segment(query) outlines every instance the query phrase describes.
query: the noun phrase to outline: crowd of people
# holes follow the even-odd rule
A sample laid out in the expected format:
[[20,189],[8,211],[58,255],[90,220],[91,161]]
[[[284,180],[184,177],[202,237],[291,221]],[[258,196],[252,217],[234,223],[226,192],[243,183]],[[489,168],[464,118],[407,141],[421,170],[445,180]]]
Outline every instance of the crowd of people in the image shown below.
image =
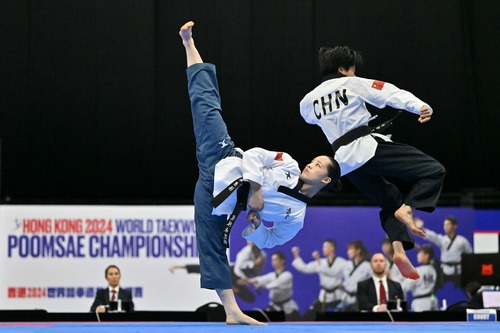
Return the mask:
[[[356,240],[348,243],[344,258],[342,253],[338,254],[337,244],[334,239],[324,239],[321,250],[314,250],[309,259],[302,254],[298,246],[292,247],[290,255],[291,259],[289,270],[285,275],[281,275],[285,270],[284,265],[288,257],[281,250],[272,254],[278,256],[281,264],[278,271],[273,260],[273,271],[249,279],[245,277],[236,282],[236,289],[240,285],[251,285],[256,289],[269,289],[269,306],[266,310],[284,311],[288,320],[315,320],[317,313],[328,311],[387,311],[387,303],[395,304],[398,299],[405,310],[417,312],[439,310],[440,306],[436,294],[447,282],[460,289],[460,274],[448,277],[446,266],[436,251],[441,251],[441,258],[449,256],[460,258],[462,253],[470,253],[470,245],[466,238],[457,234],[458,221],[452,216],[447,216],[443,222],[445,234],[440,236],[437,232],[426,228],[426,239],[430,242],[420,245],[416,244],[416,270],[421,278],[414,280],[403,277],[393,262],[394,250],[388,238],[382,239],[380,249],[375,249],[375,253],[370,256],[370,252],[361,241]],[[308,308],[299,309],[293,298],[293,276],[300,274],[317,274],[319,283],[319,294]],[[449,244],[442,250],[439,243],[433,242],[436,237],[452,242],[458,240],[456,247],[450,251]],[[449,222],[453,221],[453,234],[449,230]],[[381,283],[385,292],[379,292]],[[418,224],[424,223],[418,218]],[[410,304],[405,302],[411,298]]]

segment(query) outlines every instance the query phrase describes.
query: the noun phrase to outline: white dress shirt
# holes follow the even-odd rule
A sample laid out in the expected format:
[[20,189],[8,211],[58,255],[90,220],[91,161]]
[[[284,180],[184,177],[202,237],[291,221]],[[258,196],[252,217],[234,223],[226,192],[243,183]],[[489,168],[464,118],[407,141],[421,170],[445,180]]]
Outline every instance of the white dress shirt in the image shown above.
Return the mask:
[[377,313],[380,303],[380,281],[382,281],[386,294],[386,300],[389,300],[389,290],[387,282],[387,276],[385,275],[381,278],[374,276],[372,276],[373,281],[374,283],[377,296],[377,301],[378,305],[373,306],[373,311]]
[[120,289],[119,286],[118,286],[114,288],[113,289],[110,285],[108,288],[109,296],[109,300],[112,301],[113,292],[111,291],[115,290],[116,291],[115,296],[115,301],[117,301],[118,300],[119,290]]

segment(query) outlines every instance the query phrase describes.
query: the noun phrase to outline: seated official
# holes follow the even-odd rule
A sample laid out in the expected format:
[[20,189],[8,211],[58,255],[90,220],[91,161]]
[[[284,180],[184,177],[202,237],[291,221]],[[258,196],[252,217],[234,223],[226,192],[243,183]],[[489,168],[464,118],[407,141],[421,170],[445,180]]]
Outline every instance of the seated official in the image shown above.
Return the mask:
[[390,300],[395,300],[399,299],[403,301],[404,297],[403,290],[401,284],[388,278],[386,274],[386,267],[387,265],[385,257],[382,253],[375,253],[372,257],[370,262],[373,273],[373,277],[358,283],[357,292],[357,300],[359,310],[364,311],[383,312],[387,311],[387,302]]
[[127,310],[130,312],[134,311],[134,305],[132,299],[132,295],[131,291],[120,288],[119,284],[121,276],[120,270],[116,265],[111,265],[106,268],[105,273],[105,277],[108,282],[108,286],[106,289],[98,290],[94,301],[91,307],[90,311],[95,313],[96,309],[99,313],[107,312],[106,311],[109,305],[110,301],[116,301],[120,300],[123,302],[129,302],[129,307]]

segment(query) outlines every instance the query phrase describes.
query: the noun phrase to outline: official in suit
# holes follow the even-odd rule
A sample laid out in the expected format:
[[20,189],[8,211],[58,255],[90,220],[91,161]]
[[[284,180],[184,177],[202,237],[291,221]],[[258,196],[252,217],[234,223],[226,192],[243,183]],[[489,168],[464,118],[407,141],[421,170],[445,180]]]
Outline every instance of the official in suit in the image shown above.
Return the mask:
[[114,265],[111,265],[106,268],[105,273],[105,277],[108,282],[108,286],[106,289],[98,290],[94,301],[91,307],[90,311],[93,312],[97,311],[101,313],[106,311],[107,307],[105,306],[109,305],[110,301],[118,301],[118,300],[130,302],[130,306],[129,310],[130,312],[134,311],[134,305],[132,299],[132,295],[131,291],[124,289],[119,286],[121,275],[120,271],[118,267]]
[[358,308],[362,311],[385,312],[387,309],[387,301],[399,299],[404,300],[404,296],[401,284],[388,278],[386,274],[386,267],[387,265],[385,257],[382,253],[375,253],[372,257],[370,262],[373,273],[373,277],[358,283],[357,296]]

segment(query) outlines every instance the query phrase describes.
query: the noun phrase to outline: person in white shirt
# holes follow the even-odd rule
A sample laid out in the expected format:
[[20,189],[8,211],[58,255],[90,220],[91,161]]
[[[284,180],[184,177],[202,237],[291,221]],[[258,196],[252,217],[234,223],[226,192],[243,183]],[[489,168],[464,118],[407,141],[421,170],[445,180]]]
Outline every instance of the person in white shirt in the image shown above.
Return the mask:
[[[221,114],[221,104],[215,68],[213,64],[204,63],[195,45],[192,33],[194,23],[190,21],[181,27],[179,33],[186,52],[188,87],[192,113],[199,173],[194,195],[196,234],[199,253],[201,280],[201,287],[215,290],[226,310],[226,324],[263,324],[244,314],[236,302],[231,282],[231,275],[226,252],[229,242],[230,229],[240,211],[247,210],[248,225],[243,232],[243,237],[253,242],[260,248],[268,248],[285,243],[296,235],[303,225],[306,205],[310,198],[328,185],[340,190],[340,172],[337,162],[329,156],[318,156],[301,171],[296,161],[288,153],[265,150],[261,148],[253,148],[244,152],[235,147]],[[262,221],[270,222],[273,226],[266,226]]]
[[388,301],[397,299],[404,300],[404,294],[401,284],[388,278],[386,269],[387,263],[385,257],[382,253],[375,253],[372,257],[370,263],[373,273],[372,277],[364,281],[358,282],[357,293],[357,297],[358,307],[360,311],[364,311],[383,312],[387,311],[387,305]]
[[263,275],[248,279],[239,280],[241,284],[251,283],[257,288],[261,288],[269,290],[269,298],[270,302],[265,311],[283,311],[285,314],[285,319],[291,321],[300,319],[299,309],[297,304],[293,299],[293,275],[285,269],[286,257],[283,252],[277,251],[271,256],[272,266],[275,271]]
[[292,253],[294,257],[292,265],[297,271],[307,274],[318,274],[321,288],[318,297],[303,315],[303,320],[315,320],[317,312],[324,312],[329,308],[335,310],[341,301],[344,293],[341,287],[345,268],[347,264],[347,260],[336,255],[336,242],[332,239],[327,239],[323,242],[322,251],[325,258],[321,258],[319,251],[312,252],[313,261],[305,263],[300,254],[300,249],[297,245],[292,248]]
[[426,233],[425,240],[429,241],[436,245],[440,250],[441,254],[440,257],[443,280],[439,285],[442,285],[449,281],[453,282],[456,287],[460,287],[461,283],[461,258],[462,254],[472,253],[472,247],[469,241],[463,236],[457,234],[458,224],[458,220],[453,216],[448,216],[444,219],[443,226],[444,234],[439,234],[427,228],[424,228],[424,221],[417,217],[417,226],[424,229]]
[[[432,108],[409,92],[398,88],[390,83],[355,76],[356,71],[362,63],[361,53],[346,46],[338,46],[334,48],[322,47],[319,51],[320,70],[324,81],[305,96],[300,103],[300,113],[306,122],[320,126],[333,148],[334,156],[341,168],[341,174],[346,176],[360,191],[381,207],[380,218],[383,228],[394,245],[394,261],[405,278],[418,279],[418,274],[404,251],[414,247],[414,240],[405,226],[409,228],[415,236],[425,237],[424,231],[416,227],[413,215],[415,209],[432,212],[435,208],[441,192],[446,171],[438,161],[411,146],[394,142],[387,136],[375,132],[367,125],[372,117],[365,104],[365,102],[379,108],[389,106],[419,115],[418,121],[423,124],[429,121],[433,112]],[[386,177],[401,179],[413,185],[405,198],[396,185],[390,182]]]
[[437,301],[434,294],[437,277],[436,269],[433,265],[434,251],[431,244],[425,244],[419,247],[417,255],[417,260],[420,265],[416,268],[421,278],[417,280],[406,280],[401,284],[406,295],[410,291],[412,294],[411,308],[415,312],[438,310],[432,307],[436,307]]

